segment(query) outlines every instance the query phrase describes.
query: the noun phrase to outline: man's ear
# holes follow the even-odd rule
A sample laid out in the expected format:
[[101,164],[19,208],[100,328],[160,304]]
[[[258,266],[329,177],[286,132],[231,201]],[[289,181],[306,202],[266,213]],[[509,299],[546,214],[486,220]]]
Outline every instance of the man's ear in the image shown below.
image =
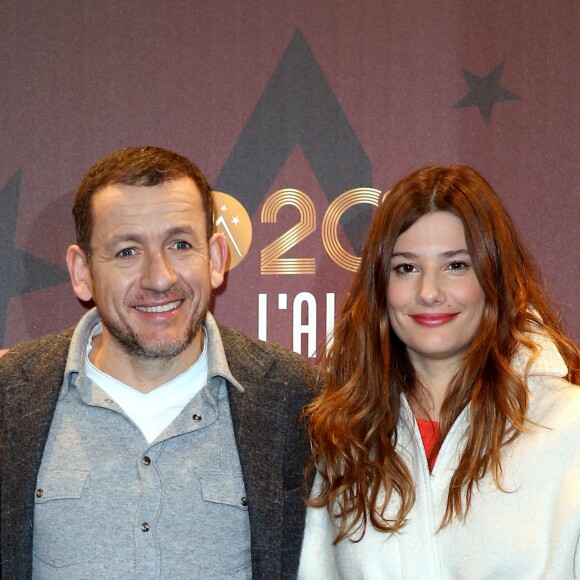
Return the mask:
[[226,263],[228,255],[228,249],[227,244],[223,237],[219,232],[212,235],[209,241],[210,273],[211,287],[216,290],[223,282]]
[[82,249],[76,245],[72,245],[67,249],[66,260],[74,293],[81,301],[88,302],[93,298],[93,289],[91,273],[88,259]]

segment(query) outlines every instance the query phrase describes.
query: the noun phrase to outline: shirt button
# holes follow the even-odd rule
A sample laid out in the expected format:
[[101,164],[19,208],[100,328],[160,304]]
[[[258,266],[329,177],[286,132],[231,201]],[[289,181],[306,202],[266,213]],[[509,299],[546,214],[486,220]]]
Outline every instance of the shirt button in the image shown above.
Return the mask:
[[194,413],[192,416],[193,421],[198,422],[200,422],[202,420],[202,416],[200,414]]
[[39,488],[36,492],[36,496],[37,498],[41,498],[43,495],[43,489]]
[[112,404],[114,401],[112,399],[108,398],[106,400],[105,398],[105,403],[110,404]]
[[151,460],[150,457],[146,456],[144,456],[142,461],[144,465],[149,465],[151,464]]
[[141,528],[143,532],[148,532],[150,529],[150,525],[147,523],[145,522],[141,524]]
[[241,500],[241,505],[245,507],[248,506],[248,502],[247,497],[242,497]]

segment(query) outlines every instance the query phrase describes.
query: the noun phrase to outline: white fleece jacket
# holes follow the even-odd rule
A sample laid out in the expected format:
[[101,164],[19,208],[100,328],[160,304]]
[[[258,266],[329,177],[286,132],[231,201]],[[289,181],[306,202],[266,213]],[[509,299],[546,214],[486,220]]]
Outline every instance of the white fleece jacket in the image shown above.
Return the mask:
[[[504,491],[497,489],[490,474],[486,476],[475,491],[465,524],[456,520],[441,531],[437,531],[444,515],[449,483],[465,441],[469,413],[467,409],[460,415],[443,443],[433,470],[430,474],[416,421],[404,397],[399,427],[398,452],[406,458],[416,485],[416,501],[409,516],[408,523],[399,534],[382,534],[369,525],[362,541],[356,543],[346,540],[333,547],[337,529],[326,508],[308,509],[298,579],[302,580],[363,579],[404,579],[535,580],[580,578],[580,388],[561,379],[568,373],[565,364],[554,345],[541,337],[537,338],[543,352],[529,372],[530,407],[527,416],[539,426],[530,425],[531,432],[520,436],[503,451]],[[514,368],[523,374],[529,353],[522,352],[513,361]],[[319,484],[318,476],[312,489],[315,494]]]

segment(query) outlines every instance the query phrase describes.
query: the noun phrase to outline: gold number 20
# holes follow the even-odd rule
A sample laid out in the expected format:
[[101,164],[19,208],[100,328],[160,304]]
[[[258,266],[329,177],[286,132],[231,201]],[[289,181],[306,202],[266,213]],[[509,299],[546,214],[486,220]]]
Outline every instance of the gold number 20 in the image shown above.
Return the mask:
[[[280,209],[287,205],[297,207],[299,214],[299,222],[281,235],[261,251],[261,274],[315,274],[315,258],[285,258],[281,256],[300,243],[316,230],[316,210],[311,200],[304,192],[294,189],[281,189],[270,196],[263,206],[261,216],[262,223],[275,223]],[[356,188],[343,193],[328,206],[322,221],[322,242],[330,258],[339,266],[350,271],[356,271],[360,263],[360,258],[347,252],[341,244],[338,237],[338,226],[340,218],[349,208],[364,202],[378,207],[381,191],[370,188]]]

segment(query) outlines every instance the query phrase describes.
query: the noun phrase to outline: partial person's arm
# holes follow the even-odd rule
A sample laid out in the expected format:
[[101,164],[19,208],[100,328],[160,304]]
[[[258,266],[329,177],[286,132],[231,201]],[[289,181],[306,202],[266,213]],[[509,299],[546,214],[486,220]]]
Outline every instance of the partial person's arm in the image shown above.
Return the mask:
[[580,539],[579,537],[576,549],[574,567],[574,578],[576,579],[580,579]]

